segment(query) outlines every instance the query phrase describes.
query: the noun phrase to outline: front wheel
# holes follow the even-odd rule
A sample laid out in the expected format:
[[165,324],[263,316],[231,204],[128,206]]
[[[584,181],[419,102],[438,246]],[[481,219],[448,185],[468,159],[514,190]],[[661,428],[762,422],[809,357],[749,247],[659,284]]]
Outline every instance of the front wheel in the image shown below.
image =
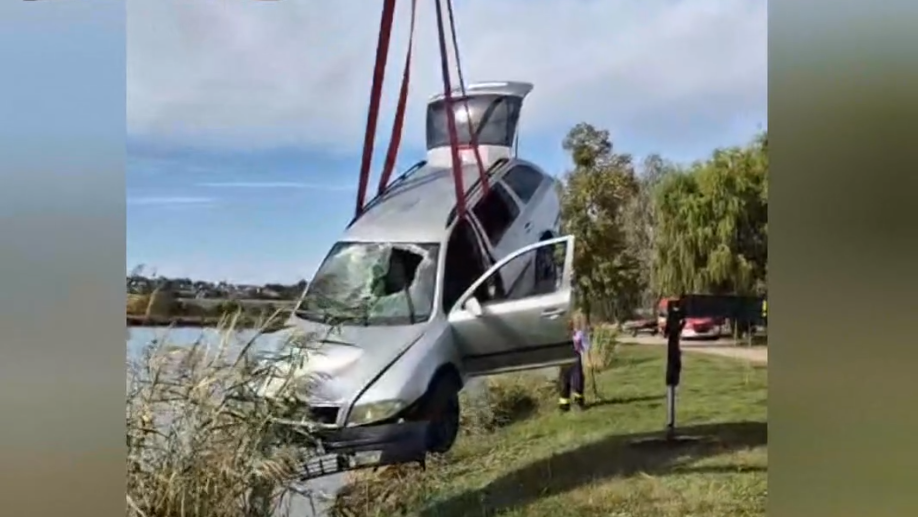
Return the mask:
[[418,418],[429,422],[427,434],[427,452],[441,454],[450,450],[457,438],[460,425],[460,415],[459,386],[449,377],[441,377],[435,381],[419,410]]

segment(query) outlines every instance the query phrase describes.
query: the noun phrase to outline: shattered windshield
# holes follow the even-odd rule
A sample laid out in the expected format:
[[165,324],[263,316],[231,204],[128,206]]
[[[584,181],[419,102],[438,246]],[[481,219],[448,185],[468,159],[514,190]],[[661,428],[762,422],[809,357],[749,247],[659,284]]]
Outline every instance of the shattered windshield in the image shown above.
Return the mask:
[[296,313],[299,317],[320,322],[358,325],[399,325],[419,323],[429,319],[433,307],[439,244],[339,242],[333,248],[313,279]]

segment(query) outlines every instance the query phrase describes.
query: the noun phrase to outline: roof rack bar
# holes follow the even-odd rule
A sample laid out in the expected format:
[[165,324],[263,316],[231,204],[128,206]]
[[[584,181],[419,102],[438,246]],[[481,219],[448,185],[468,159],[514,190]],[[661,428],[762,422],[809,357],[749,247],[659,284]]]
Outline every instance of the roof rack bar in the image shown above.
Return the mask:
[[372,198],[369,202],[365,204],[363,209],[360,214],[354,216],[347,226],[348,229],[351,226],[364,214],[371,208],[378,204],[385,195],[393,188],[401,183],[420,170],[427,162],[426,160],[421,160],[408,169],[389,184],[383,192],[378,194]]

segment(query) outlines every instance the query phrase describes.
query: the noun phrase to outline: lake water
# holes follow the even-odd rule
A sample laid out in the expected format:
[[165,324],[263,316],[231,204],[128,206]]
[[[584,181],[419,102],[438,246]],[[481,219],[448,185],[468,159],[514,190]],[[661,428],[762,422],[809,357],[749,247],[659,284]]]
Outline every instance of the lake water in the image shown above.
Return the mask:
[[[189,345],[202,338],[211,342],[217,342],[221,337],[219,333],[212,329],[190,328],[179,328],[169,329],[150,327],[136,327],[128,329],[126,348],[127,358],[137,358],[139,353],[154,340],[163,341],[175,345]],[[322,517],[327,514],[321,500],[327,500],[335,495],[342,486],[345,480],[344,474],[315,479],[306,485],[316,496],[315,504],[317,512],[313,512],[311,503],[303,497],[297,497],[292,501],[294,517]],[[244,332],[237,333],[235,340],[241,344],[254,336],[254,331]]]

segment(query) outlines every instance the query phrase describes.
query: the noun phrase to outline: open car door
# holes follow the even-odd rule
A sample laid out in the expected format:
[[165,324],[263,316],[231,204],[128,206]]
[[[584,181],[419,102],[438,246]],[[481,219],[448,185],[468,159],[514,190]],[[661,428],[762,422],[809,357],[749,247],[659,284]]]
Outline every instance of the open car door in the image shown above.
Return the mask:
[[[467,372],[472,375],[482,375],[570,363],[576,358],[568,323],[572,306],[571,282],[574,245],[574,236],[566,236],[531,244],[510,254],[495,264],[462,295],[449,314],[448,319]],[[504,267],[517,267],[522,260],[525,268],[522,276],[526,280],[515,283],[510,292],[503,292],[495,278]]]

